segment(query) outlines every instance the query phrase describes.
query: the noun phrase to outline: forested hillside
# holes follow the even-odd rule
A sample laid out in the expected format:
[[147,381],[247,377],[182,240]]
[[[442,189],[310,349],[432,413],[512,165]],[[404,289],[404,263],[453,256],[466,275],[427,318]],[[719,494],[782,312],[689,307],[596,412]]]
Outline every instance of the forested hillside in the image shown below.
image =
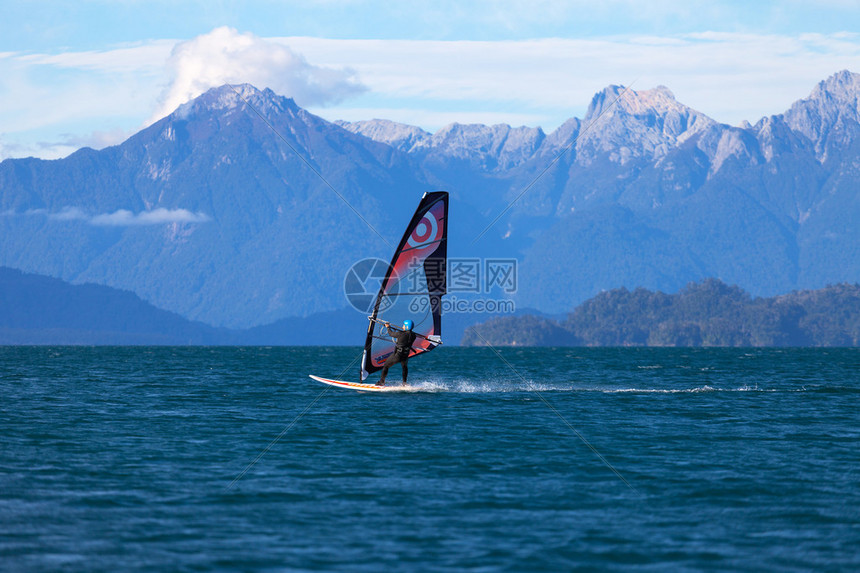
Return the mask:
[[716,279],[708,279],[699,283],[692,283],[675,295],[639,288],[632,291],[622,288],[604,292],[580,305],[561,322],[531,316],[509,317],[490,320],[468,330],[462,340],[463,345],[530,346],[723,346],[731,347],[759,346],[860,346],[860,285],[841,284],[817,290],[801,291],[770,298],[754,298],[737,286],[729,286]]

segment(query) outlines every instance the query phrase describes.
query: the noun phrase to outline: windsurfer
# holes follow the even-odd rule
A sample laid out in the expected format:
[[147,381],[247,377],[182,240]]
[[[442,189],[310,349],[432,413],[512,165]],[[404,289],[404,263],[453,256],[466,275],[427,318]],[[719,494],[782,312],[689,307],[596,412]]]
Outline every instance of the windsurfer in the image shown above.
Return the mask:
[[395,351],[388,357],[383,365],[381,376],[377,384],[381,386],[385,384],[385,380],[390,367],[399,362],[402,367],[402,380],[405,385],[407,381],[408,371],[408,361],[412,346],[417,336],[412,330],[414,325],[411,320],[405,320],[401,329],[392,326],[387,322],[383,323],[387,329],[388,335],[395,339]]

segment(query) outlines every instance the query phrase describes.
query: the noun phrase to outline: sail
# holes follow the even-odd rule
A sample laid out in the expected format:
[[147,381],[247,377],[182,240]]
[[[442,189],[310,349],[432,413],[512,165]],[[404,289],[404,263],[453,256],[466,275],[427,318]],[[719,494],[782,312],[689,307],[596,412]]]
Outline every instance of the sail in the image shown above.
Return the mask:
[[361,368],[361,380],[366,379],[368,375],[381,369],[385,361],[394,351],[395,345],[382,322],[389,322],[392,326],[400,327],[405,319],[411,319],[414,324],[413,330],[417,335],[409,357],[429,351],[441,343],[441,298],[446,292],[448,192],[425,193],[402,238],[396,249],[376,299],[368,328]]

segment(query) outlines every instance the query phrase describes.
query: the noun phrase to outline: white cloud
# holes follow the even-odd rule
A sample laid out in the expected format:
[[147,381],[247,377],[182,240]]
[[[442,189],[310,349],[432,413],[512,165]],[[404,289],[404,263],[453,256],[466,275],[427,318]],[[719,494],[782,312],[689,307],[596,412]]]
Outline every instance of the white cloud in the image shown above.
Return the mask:
[[690,34],[493,41],[343,40],[304,37],[262,38],[227,28],[219,28],[185,42],[161,40],[103,50],[48,54],[0,53],[0,159],[12,156],[62,157],[82,145],[97,147],[114,144],[203,91],[226,82],[246,82],[290,97],[328,119],[391,119],[433,131],[454,121],[540,126],[549,132],[570,117],[582,117],[593,95],[610,84],[633,84],[638,91],[665,84],[679,100],[716,120],[732,124],[784,112],[796,100],[807,96],[818,82],[843,68],[860,73],[860,36],[855,33],[776,35],[706,32]]
[[176,42],[171,40],[154,40],[149,42],[103,50],[98,50],[74,52],[64,52],[56,54],[7,54],[15,57],[20,61],[31,65],[50,66],[73,70],[86,70],[109,74],[124,74],[132,70],[149,74],[158,73],[163,67],[165,60],[169,55]]
[[0,92],[0,158],[31,155],[51,159],[65,156],[83,145],[100,146],[118,143],[129,133],[137,131],[154,107],[166,60],[175,42],[156,41],[150,44],[131,47],[126,46],[113,50],[43,54],[12,53],[0,58],[0,75],[3,79],[3,88]]
[[210,221],[209,217],[202,213],[193,213],[184,209],[169,210],[164,208],[158,208],[153,210],[141,212],[136,214],[126,210],[119,210],[113,213],[96,215],[89,219],[90,224],[101,226],[136,226],[155,225],[171,223],[200,223]]
[[26,213],[29,214],[34,214],[47,215],[49,219],[62,221],[85,220],[89,220],[91,217],[79,208],[73,207],[67,207],[58,213],[48,213],[45,209],[31,210]]
[[92,215],[77,207],[67,207],[56,213],[50,213],[43,209],[29,210],[24,215],[45,215],[50,219],[60,221],[82,221],[97,226],[143,226],[176,223],[203,223],[212,220],[206,214],[199,212],[194,213],[185,209],[175,209],[157,208],[152,210],[135,213],[129,210],[121,209],[114,212]]
[[158,119],[174,111],[177,107],[210,89],[228,83],[249,83],[261,89],[268,87],[277,93],[291,97],[301,106],[320,105],[335,103],[366,90],[352,71],[339,66],[323,67],[309,64],[304,57],[284,45],[272,42],[248,33],[242,34],[231,28],[221,27],[186,42],[181,42],[174,47],[167,64],[173,79],[162,93],[161,102],[152,119]]
[[[782,113],[796,100],[807,96],[818,82],[842,69],[860,71],[860,37],[856,34],[809,34],[794,36],[716,33],[575,39],[556,38],[524,41],[421,41],[335,40],[301,37],[279,38],[280,42],[302,52],[310,60],[326,66],[335,62],[355,68],[370,89],[353,107],[406,108],[409,101],[418,109],[455,109],[552,117],[550,128],[575,115],[581,116],[594,94],[610,84],[629,84],[635,81],[635,89],[646,89],[660,85],[668,86],[680,101],[720,121],[735,124],[746,118],[753,122],[764,116]],[[326,117],[336,118],[337,108],[326,111]],[[428,130],[439,126],[420,125]]]

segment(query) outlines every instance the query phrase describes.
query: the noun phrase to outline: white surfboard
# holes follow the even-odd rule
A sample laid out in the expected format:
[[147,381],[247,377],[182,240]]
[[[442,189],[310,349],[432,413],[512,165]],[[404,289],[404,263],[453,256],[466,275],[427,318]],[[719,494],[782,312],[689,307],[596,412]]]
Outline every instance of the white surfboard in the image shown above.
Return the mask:
[[377,392],[412,392],[420,390],[413,386],[397,384],[397,383],[389,385],[380,386],[375,384],[360,383],[322,378],[314,375],[308,375],[313,379],[319,382],[333,386],[355,390]]

